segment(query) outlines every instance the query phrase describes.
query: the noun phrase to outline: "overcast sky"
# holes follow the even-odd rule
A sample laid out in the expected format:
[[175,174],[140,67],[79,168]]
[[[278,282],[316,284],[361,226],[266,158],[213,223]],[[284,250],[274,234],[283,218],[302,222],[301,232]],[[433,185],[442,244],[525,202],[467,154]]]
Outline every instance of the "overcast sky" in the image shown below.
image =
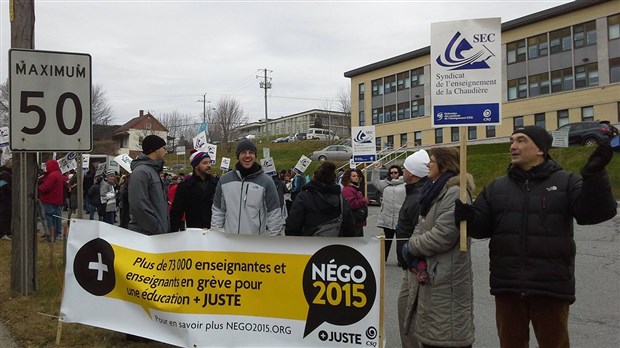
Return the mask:
[[[92,56],[93,83],[102,85],[114,113],[115,123],[121,124],[138,115],[140,109],[156,114],[177,112],[202,118],[203,103],[199,101],[205,92],[212,108],[221,97],[230,96],[238,100],[251,122],[264,118],[264,90],[258,87],[263,68],[270,70],[272,88],[268,90],[268,109],[270,119],[331,105],[336,111],[337,95],[340,88],[350,89],[350,80],[343,76],[344,72],[430,45],[430,23],[471,18],[501,17],[504,22],[559,5],[568,1],[239,1],[132,1],[78,0],[61,1],[35,0],[35,49],[87,53]],[[8,51],[10,47],[10,27],[7,0],[0,0],[0,39],[1,61],[0,77],[3,82],[8,78]]]

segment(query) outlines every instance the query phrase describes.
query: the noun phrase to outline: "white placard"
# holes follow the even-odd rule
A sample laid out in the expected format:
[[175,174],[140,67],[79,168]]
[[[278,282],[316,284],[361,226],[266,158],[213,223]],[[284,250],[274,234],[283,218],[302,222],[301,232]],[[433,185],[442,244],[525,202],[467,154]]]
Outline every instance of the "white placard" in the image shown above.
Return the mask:
[[84,171],[88,171],[90,162],[90,154],[82,154],[82,167]]
[[353,160],[357,163],[372,162],[376,161],[375,129],[375,126],[364,126],[360,127],[352,127],[351,140],[352,138]]
[[570,131],[569,127],[565,127],[560,130],[553,131],[552,134],[553,139],[552,143],[552,147],[562,147],[564,148],[569,147],[569,131]]
[[302,155],[293,169],[297,174],[301,174],[305,172],[309,165],[311,164],[312,160],[304,155]]
[[185,153],[185,146],[180,146],[176,147],[176,154],[179,155],[185,155],[186,151]]
[[264,147],[263,150],[263,158],[266,159],[271,157],[270,154],[270,149],[268,147]]
[[77,158],[77,153],[75,152],[70,152],[62,158],[57,160],[61,173],[63,174],[70,171],[71,170],[76,170],[78,166],[76,158]]
[[132,158],[126,154],[122,154],[115,157],[114,160],[117,163],[124,169],[128,172],[131,173],[132,171],[131,166]]
[[277,172],[275,164],[273,158],[269,157],[270,158],[265,158],[260,160],[260,163],[263,168],[264,173],[269,176],[272,176],[277,175]]
[[222,157],[220,167],[221,170],[228,171],[229,169],[231,159],[226,157]]
[[207,145],[207,141],[205,132],[199,132],[197,136],[193,138],[193,145],[194,149],[201,151],[205,149]]
[[9,144],[9,127],[0,127],[0,147],[8,146]]
[[98,164],[96,169],[95,176],[96,177],[103,175],[105,171],[106,167],[106,162],[103,162]]
[[217,145],[208,143],[207,142],[205,151],[208,153],[211,160],[211,163],[214,164],[216,163],[217,149]]

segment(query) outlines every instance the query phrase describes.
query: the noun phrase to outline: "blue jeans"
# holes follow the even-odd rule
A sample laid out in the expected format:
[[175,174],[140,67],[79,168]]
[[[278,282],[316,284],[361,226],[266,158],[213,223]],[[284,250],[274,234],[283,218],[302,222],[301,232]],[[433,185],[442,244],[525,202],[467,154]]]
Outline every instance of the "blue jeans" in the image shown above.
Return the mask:
[[43,204],[43,208],[45,213],[45,218],[47,222],[48,229],[50,229],[50,235],[52,229],[54,229],[56,238],[57,237],[62,235],[62,225],[61,221],[62,211],[62,205],[55,205]]
[[104,218],[103,221],[110,224],[114,225],[115,221],[115,217],[116,213],[115,211],[110,211],[112,212],[105,212]]

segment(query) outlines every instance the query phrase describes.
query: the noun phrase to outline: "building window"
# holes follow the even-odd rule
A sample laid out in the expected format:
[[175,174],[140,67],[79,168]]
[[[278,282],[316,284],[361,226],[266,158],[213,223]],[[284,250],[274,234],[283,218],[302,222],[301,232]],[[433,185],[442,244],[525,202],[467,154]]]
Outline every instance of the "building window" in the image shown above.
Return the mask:
[[488,138],[492,138],[496,136],[496,127],[494,126],[486,126],[486,137]]
[[598,69],[598,65],[599,64],[595,63],[588,64],[575,67],[575,89],[593,86],[597,86],[599,81]]
[[390,75],[392,76],[388,76],[384,77],[384,93],[387,94],[391,93],[396,91],[396,79],[394,75]]
[[468,129],[468,139],[471,140],[477,139],[477,127],[475,126],[469,126]]
[[365,124],[365,112],[360,110],[358,118],[359,126],[364,126]]
[[560,110],[558,111],[557,112],[557,126],[558,128],[569,123],[569,115],[568,110]]
[[152,124],[150,123],[146,123],[145,125],[145,129],[147,130],[151,130],[152,128]]
[[460,140],[459,133],[459,127],[451,127],[451,140],[452,142],[456,142]]
[[596,44],[596,24],[594,20],[589,22],[573,26],[573,36],[574,46],[576,49],[582,47]]
[[397,88],[398,90],[402,90],[410,88],[409,70],[408,71],[397,74]]
[[508,100],[513,100],[527,98],[527,82],[526,84],[527,79],[524,77],[519,79],[509,80],[508,83]]
[[376,151],[381,151],[381,137],[376,137],[375,140]]
[[535,125],[546,129],[546,126],[545,113],[538,113],[534,115],[535,117]]
[[386,137],[386,141],[385,148],[388,149],[393,149],[394,145],[394,136],[392,135],[390,135]]
[[359,100],[364,100],[365,89],[365,85],[366,84],[362,83],[358,85],[358,90]]
[[440,144],[443,143],[443,128],[436,128],[435,131],[435,142],[436,144]]
[[401,133],[400,136],[400,146],[402,147],[407,145],[407,133]]
[[417,69],[411,70],[411,86],[413,87],[417,86],[421,86],[425,84],[424,69],[423,67]]
[[594,113],[593,106],[589,106],[585,107],[582,107],[581,110],[581,115],[582,121],[594,121]]
[[513,42],[507,44],[507,64],[511,64],[519,62],[522,62],[526,60],[526,49],[525,40],[521,40]]
[[414,146],[421,146],[422,144],[422,133],[421,131],[417,131],[415,132],[414,133]]
[[138,144],[141,148],[142,144],[144,137],[140,136],[139,136],[138,140]]
[[424,99],[416,99],[418,100],[413,100],[411,103],[411,118],[419,117],[424,115]]
[[374,96],[383,95],[383,88],[382,79],[376,79],[378,80],[374,80],[371,82],[372,86],[372,95]]
[[571,50],[571,45],[572,41],[571,36],[571,31],[570,26],[566,28],[560,29],[549,33],[550,43],[550,48],[551,54],[567,51]]
[[533,75],[528,78],[529,84],[529,96],[532,97],[540,95],[549,94],[550,92],[550,88],[549,73],[542,73],[541,74]]
[[384,120],[385,123],[390,122],[396,121],[397,119],[396,109],[396,105],[390,105],[385,107]]
[[568,68],[564,69],[558,70],[551,72],[551,89],[553,93],[558,92],[572,90],[573,88],[573,79],[572,68]]
[[548,41],[546,33],[534,37],[528,38],[528,59],[532,59],[540,57],[548,56]]
[[407,102],[403,103],[399,103],[398,106],[398,113],[397,111],[398,116],[398,120],[409,119],[411,116],[411,111],[410,104]]
[[380,124],[384,122],[384,118],[383,109],[381,106],[380,108],[376,108],[372,110],[372,124]]
[[612,83],[616,82],[620,82],[620,58],[614,58],[609,60],[609,65],[610,73],[609,71],[610,77],[610,82]]
[[525,126],[524,125],[524,123],[523,116],[517,116],[513,118],[513,130],[517,129],[517,128]]
[[608,36],[609,40],[619,39],[620,37],[620,14],[616,14],[616,15],[609,16],[607,19],[608,27]]

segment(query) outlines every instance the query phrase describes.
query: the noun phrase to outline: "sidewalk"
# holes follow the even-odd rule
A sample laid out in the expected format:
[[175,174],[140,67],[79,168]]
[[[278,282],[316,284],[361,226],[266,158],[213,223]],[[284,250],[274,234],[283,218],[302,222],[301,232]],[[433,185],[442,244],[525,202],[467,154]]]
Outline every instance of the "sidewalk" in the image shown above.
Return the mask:
[[14,340],[7,328],[4,324],[2,320],[0,320],[0,347],[5,348],[17,348],[19,347]]

